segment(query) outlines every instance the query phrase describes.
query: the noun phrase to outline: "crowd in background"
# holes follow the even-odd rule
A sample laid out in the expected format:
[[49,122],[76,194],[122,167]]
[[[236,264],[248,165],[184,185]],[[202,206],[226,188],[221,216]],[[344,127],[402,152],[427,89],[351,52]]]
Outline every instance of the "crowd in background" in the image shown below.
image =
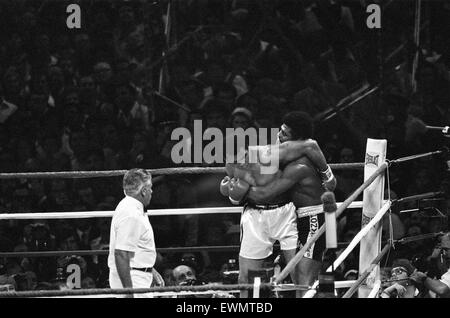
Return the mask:
[[[276,1],[214,0],[169,1],[146,1],[78,1],[82,11],[82,29],[67,29],[66,1],[6,1],[0,3],[0,97],[0,172],[118,170],[139,167],[151,169],[178,166],[171,160],[171,133],[175,127],[185,127],[192,131],[194,120],[202,119],[202,128],[279,128],[282,115],[291,110],[307,111],[315,120],[315,135],[329,163],[363,162],[367,137],[388,139],[387,159],[438,150],[447,145],[448,139],[439,131],[426,130],[425,125],[442,126],[450,125],[450,57],[449,28],[450,6],[444,1],[430,1],[423,5],[423,26],[416,78],[411,77],[416,49],[413,42],[414,4],[406,1],[383,1],[382,29],[369,29],[366,24],[366,4],[364,0],[280,0]],[[448,231],[449,180],[444,157],[435,156],[391,166],[386,184],[386,196],[397,198],[433,191],[444,191],[440,199],[393,206],[391,217],[384,220],[383,239],[388,239],[392,226],[394,239]],[[0,179],[0,213],[36,212],[111,211],[122,198],[121,177],[82,179]],[[0,252],[95,250],[108,249],[110,218],[68,220],[0,220]],[[55,284],[65,280],[67,264],[76,263],[82,268],[82,288],[108,287],[106,255],[43,258],[5,258],[0,261],[0,283],[13,282],[17,290],[55,288]],[[151,216],[157,247],[239,245],[239,214],[215,214],[211,215]],[[167,176],[155,179],[153,198],[149,208],[182,208],[224,206],[232,205],[219,193],[220,174],[192,176]],[[167,286],[176,281],[173,269],[181,264],[189,265],[196,273],[197,282],[234,281],[223,272],[235,270],[238,250],[221,252],[159,253],[157,268],[165,276]],[[384,263],[389,268],[394,258],[405,258],[426,269],[437,238],[397,246]],[[335,170],[338,182],[335,194],[341,203],[362,183],[363,171]],[[361,210],[348,210],[339,223],[339,242],[349,242],[361,228]],[[361,87],[379,87],[376,91],[325,121],[321,115]],[[354,251],[339,270],[342,280],[355,275],[358,265],[358,250]]]

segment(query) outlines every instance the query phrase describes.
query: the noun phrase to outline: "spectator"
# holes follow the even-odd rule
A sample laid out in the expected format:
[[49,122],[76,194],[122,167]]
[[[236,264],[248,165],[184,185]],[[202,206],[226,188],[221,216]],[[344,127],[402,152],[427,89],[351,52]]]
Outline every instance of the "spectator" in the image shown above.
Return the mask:
[[123,129],[127,130],[131,128],[137,129],[150,130],[150,115],[148,107],[145,105],[140,104],[137,100],[136,91],[130,84],[126,85],[119,85],[116,89],[115,101],[115,105],[118,110],[117,119],[119,126]]
[[442,260],[445,261],[445,266],[448,272],[444,272],[440,278],[441,279],[427,277],[427,274],[420,271],[417,271],[412,274],[411,279],[418,287],[424,287],[437,296],[441,298],[446,298],[450,297],[450,271],[449,267],[450,253],[450,233],[446,233],[445,235],[441,237],[440,245],[438,247]]
[[231,114],[231,124],[232,128],[236,129],[237,128],[241,128],[245,130],[250,127],[254,126],[253,121],[253,116],[251,112],[247,109],[242,107],[237,107],[239,108],[235,108]]
[[184,265],[180,265],[175,268],[174,268],[172,273],[174,280],[174,285],[176,286],[195,285],[197,279],[196,278],[195,272],[191,267]]
[[9,285],[13,286],[14,290],[17,287],[16,282],[13,276],[9,274],[8,273],[7,267],[11,266],[7,264],[6,265],[0,264],[0,285]]
[[391,279],[393,282],[391,285],[383,290],[380,296],[382,298],[412,298],[416,297],[419,293],[415,286],[410,283],[409,279],[415,270],[415,269],[408,260],[404,259],[395,259],[392,265],[391,275]]

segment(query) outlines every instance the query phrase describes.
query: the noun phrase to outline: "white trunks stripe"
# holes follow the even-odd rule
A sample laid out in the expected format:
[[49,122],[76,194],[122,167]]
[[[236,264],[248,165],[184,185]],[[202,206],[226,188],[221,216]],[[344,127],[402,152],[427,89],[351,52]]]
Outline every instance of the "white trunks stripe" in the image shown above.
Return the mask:
[[316,206],[311,206],[303,207],[299,208],[296,210],[298,218],[301,218],[316,215],[322,213],[323,213],[323,205],[314,205]]
[[[318,217],[314,215],[312,216],[310,216],[310,230],[308,234],[307,242],[309,242],[311,238],[315,235],[319,228]],[[315,244],[314,242],[306,252],[305,250],[304,257],[307,258],[313,259],[313,255]]]

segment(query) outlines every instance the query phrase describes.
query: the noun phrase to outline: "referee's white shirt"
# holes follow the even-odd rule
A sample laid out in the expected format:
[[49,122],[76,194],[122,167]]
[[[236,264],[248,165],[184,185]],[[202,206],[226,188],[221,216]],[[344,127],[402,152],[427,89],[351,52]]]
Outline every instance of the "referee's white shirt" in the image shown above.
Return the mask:
[[115,263],[114,250],[118,249],[126,251],[134,252],[134,256],[130,261],[130,267],[140,268],[149,267],[153,267],[156,259],[156,251],[153,230],[148,217],[144,213],[144,207],[141,202],[127,195],[117,206],[112,218],[110,233],[110,240],[108,261],[108,265],[111,271],[117,272]]

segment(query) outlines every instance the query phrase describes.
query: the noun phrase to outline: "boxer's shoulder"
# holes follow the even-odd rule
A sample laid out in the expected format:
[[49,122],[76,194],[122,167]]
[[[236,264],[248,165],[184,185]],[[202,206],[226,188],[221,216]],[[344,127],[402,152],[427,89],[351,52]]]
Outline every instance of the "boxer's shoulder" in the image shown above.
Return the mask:
[[287,164],[286,167],[289,166],[297,166],[300,168],[302,167],[306,169],[307,168],[311,168],[309,169],[315,170],[313,164],[309,158],[305,156],[298,158],[295,160]]
[[304,140],[290,140],[285,142],[280,145],[280,147],[292,148],[301,147],[317,147],[318,145],[317,141],[313,139],[306,139]]

